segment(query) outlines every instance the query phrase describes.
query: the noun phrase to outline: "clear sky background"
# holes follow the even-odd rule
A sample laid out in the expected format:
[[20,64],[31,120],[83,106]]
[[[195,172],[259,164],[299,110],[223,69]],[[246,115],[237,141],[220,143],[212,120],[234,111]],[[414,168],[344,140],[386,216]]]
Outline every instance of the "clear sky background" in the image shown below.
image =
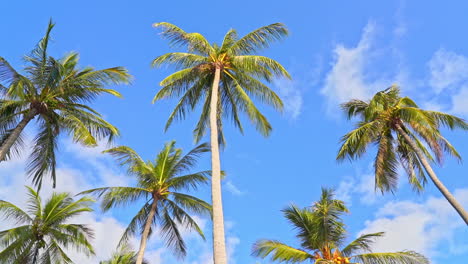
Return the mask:
[[[157,56],[170,51],[166,41],[159,37],[151,23],[165,21],[173,23],[190,32],[200,32],[210,41],[219,43],[230,28],[235,28],[242,35],[261,26],[277,22],[284,22],[292,34],[263,53],[281,62],[292,73],[293,81],[279,80],[272,86],[284,100],[285,110],[283,115],[261,106],[275,130],[266,140],[245,121],[245,135],[241,135],[231,126],[226,126],[227,147],[222,154],[222,167],[229,173],[223,184],[228,247],[231,264],[271,263],[250,256],[251,245],[259,238],[277,239],[295,245],[294,233],[279,211],[291,203],[306,207],[318,198],[321,186],[337,188],[338,197],[348,203],[351,213],[345,217],[351,240],[363,232],[385,231],[388,235],[373,246],[376,251],[415,250],[426,255],[435,263],[465,263],[468,256],[468,230],[430,182],[422,195],[413,193],[402,173],[399,192],[383,195],[374,193],[372,169],[373,148],[362,160],[337,164],[335,159],[340,137],[352,128],[352,122],[348,122],[339,111],[338,104],[351,98],[368,98],[374,93],[395,83],[401,86],[403,94],[412,97],[420,106],[445,111],[468,118],[468,19],[466,15],[468,3],[463,1],[249,1],[50,1],[2,1],[0,54],[19,70],[23,64],[21,57],[30,51],[43,35],[50,17],[56,22],[50,53],[57,58],[72,50],[80,53],[82,66],[106,67],[125,66],[135,78],[131,85],[115,87],[125,98],[101,97],[94,105],[112,123],[119,127],[122,135],[115,144],[131,146],[146,159],[152,159],[167,140],[176,139],[179,147],[188,150],[194,147],[191,132],[195,124],[195,117],[175,124],[166,134],[162,129],[175,101],[168,100],[152,105],[151,100],[159,88],[158,84],[172,69],[151,69],[150,62]],[[110,157],[99,154],[106,146],[86,150],[64,137],[60,143],[58,191],[78,192],[96,186],[116,186],[132,182]],[[74,254],[75,263],[95,263],[109,256],[136,207],[103,214],[98,211],[76,219],[94,226],[96,233],[95,245],[99,257],[90,260]],[[162,263],[211,264],[211,241],[204,242],[188,233],[189,255],[184,262],[176,262],[154,234],[146,255],[151,264]],[[19,203],[24,202],[24,184],[29,184],[24,175],[24,157],[1,165],[0,198]],[[442,180],[468,209],[468,184],[467,165],[447,157],[444,166],[434,168]],[[467,133],[444,131],[445,135],[458,149],[462,156],[468,159]],[[200,217],[200,223],[210,238],[210,222]],[[196,195],[209,200],[209,189],[207,185]],[[199,164],[200,169],[209,169],[209,154]],[[8,227],[9,223],[0,221],[0,229]],[[32,124],[27,128],[31,135],[35,128]],[[46,187],[44,195],[52,191]]]

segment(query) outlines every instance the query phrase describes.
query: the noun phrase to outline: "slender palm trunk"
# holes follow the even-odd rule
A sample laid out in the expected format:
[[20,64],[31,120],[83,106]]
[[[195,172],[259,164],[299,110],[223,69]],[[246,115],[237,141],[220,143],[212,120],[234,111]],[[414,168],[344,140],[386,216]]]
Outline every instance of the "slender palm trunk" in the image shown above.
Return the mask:
[[23,116],[23,118],[13,130],[12,132],[6,139],[0,147],[0,162],[5,160],[6,157],[10,149],[18,138],[28,123],[35,117],[37,111],[31,110],[28,113]]
[[215,75],[212,87],[210,106],[210,128],[212,175],[212,187],[211,185],[212,195],[213,221],[213,254],[214,264],[226,264],[227,260],[225,243],[224,222],[222,201],[221,182],[220,156],[219,149],[217,119],[218,99],[218,91],[220,79],[221,69],[217,66],[215,71]]
[[144,228],[141,239],[140,246],[139,250],[137,254],[137,258],[135,264],[142,264],[147,241],[151,225],[152,225],[153,219],[156,212],[157,206],[157,199],[153,197],[153,202],[146,222]]
[[33,258],[32,263],[32,264],[36,264],[37,262],[37,258],[39,254],[39,247],[36,247]]
[[461,205],[450,192],[443,184],[438,178],[427,160],[422,152],[417,146],[416,144],[406,132],[402,128],[399,124],[396,124],[396,128],[399,133],[403,136],[406,141],[413,149],[416,153],[418,157],[425,169],[427,173],[433,182],[439,190],[444,196],[447,200],[458,213],[468,226],[468,214]]

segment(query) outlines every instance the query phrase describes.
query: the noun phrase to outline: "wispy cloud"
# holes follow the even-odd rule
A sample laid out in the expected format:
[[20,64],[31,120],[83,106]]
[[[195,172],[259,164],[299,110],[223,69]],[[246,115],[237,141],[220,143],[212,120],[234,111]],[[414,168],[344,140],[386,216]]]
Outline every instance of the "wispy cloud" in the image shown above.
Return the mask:
[[334,114],[338,104],[354,98],[368,99],[375,92],[389,85],[388,81],[375,79],[369,81],[367,77],[367,72],[372,55],[372,46],[376,29],[376,25],[370,21],[364,29],[360,40],[355,47],[346,47],[342,44],[337,44],[333,51],[333,60],[331,69],[326,75],[323,87],[320,92],[326,98],[328,113]]
[[232,181],[228,180],[225,183],[226,190],[227,190],[232,194],[236,196],[241,196],[245,194],[245,192],[240,190]]
[[435,92],[439,93],[447,89],[454,88],[454,86],[466,81],[468,78],[468,58],[462,55],[457,54],[451,51],[448,51],[442,48],[436,51],[428,63],[429,71],[430,71],[429,84],[434,88]]
[[284,110],[287,116],[296,119],[301,114],[303,105],[303,96],[302,92],[298,88],[295,81],[290,80],[280,79],[275,81],[275,85],[279,88],[279,95],[283,102],[284,106]]
[[351,205],[354,198],[358,197],[360,203],[366,205],[371,205],[375,203],[381,195],[375,188],[375,177],[373,173],[369,170],[366,172],[362,172],[359,170],[357,170],[354,176],[349,176],[345,177],[339,184],[336,190],[336,194],[337,198],[344,201],[349,205]]
[[466,104],[466,98],[468,98],[468,57],[442,48],[435,52],[427,64],[429,69],[428,83],[432,87],[433,93],[431,101],[425,104],[437,106],[438,110],[448,111],[448,112],[465,116],[468,116],[468,104]]

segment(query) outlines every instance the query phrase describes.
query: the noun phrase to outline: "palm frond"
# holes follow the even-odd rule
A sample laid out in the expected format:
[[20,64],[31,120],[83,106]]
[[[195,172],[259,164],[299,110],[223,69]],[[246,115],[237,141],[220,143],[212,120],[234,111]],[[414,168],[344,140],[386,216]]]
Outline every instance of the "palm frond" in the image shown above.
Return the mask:
[[376,232],[378,233],[364,234],[362,235],[357,238],[341,250],[341,252],[344,256],[348,257],[360,251],[363,252],[370,252],[371,250],[371,246],[375,239],[382,237],[386,233],[382,232]]
[[360,263],[365,264],[390,264],[388,263],[397,264],[426,264],[430,263],[428,259],[422,255],[418,253],[411,251],[401,251],[403,252],[387,253],[371,253],[358,255],[353,257],[354,260]]
[[271,42],[279,40],[288,35],[288,31],[285,26],[281,23],[275,23],[257,29],[249,33],[237,41],[232,45],[230,49],[233,54],[249,54],[257,51],[264,48],[268,48]]
[[278,241],[272,240],[258,240],[254,245],[252,251],[252,255],[262,258],[266,258],[267,256],[271,255],[271,260],[280,262],[289,263],[298,263],[303,262],[307,260],[313,260],[314,256],[304,251],[287,245]]

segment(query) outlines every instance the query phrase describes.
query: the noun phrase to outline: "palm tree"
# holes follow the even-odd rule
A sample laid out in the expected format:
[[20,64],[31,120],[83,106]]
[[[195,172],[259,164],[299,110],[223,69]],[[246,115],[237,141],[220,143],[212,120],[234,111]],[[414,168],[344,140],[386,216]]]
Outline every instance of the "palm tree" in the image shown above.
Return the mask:
[[133,202],[144,201],[143,205],[126,229],[119,244],[127,243],[129,237],[141,233],[140,247],[137,254],[136,264],[142,264],[146,243],[154,228],[159,227],[159,231],[167,246],[173,249],[175,255],[183,258],[186,254],[186,246],[179,229],[182,225],[186,229],[195,231],[204,238],[203,232],[189,213],[207,214],[211,212],[211,206],[204,201],[188,194],[181,193],[180,191],[189,189],[196,190],[200,184],[207,183],[211,171],[204,171],[188,174],[184,174],[195,165],[198,157],[209,150],[206,144],[200,145],[183,156],[182,149],[175,149],[175,141],[171,141],[165,145],[154,161],[145,161],[131,148],[124,146],[114,148],[104,151],[115,156],[122,166],[128,166],[128,173],[135,176],[137,181],[137,187],[111,187],[99,188],[86,191],[81,194],[93,193],[103,198],[102,209],[106,211],[114,207],[123,206]]
[[399,87],[394,86],[375,94],[371,101],[352,100],[342,105],[349,118],[359,117],[357,128],[346,134],[342,139],[342,145],[337,156],[338,160],[359,158],[363,155],[369,145],[375,144],[378,149],[374,164],[375,172],[375,186],[383,192],[393,191],[397,188],[398,174],[398,163],[404,168],[408,175],[409,181],[415,190],[421,191],[427,181],[426,176],[427,174],[433,182],[466,223],[468,226],[468,214],[460,204],[439,179],[431,167],[430,162],[441,163],[445,152],[461,160],[460,156],[450,142],[441,135],[440,127],[468,129],[468,125],[463,119],[444,113],[420,109],[410,98],[400,96]]
[[73,52],[60,59],[56,59],[48,55],[47,49],[49,45],[50,33],[55,25],[50,21],[45,35],[30,54],[24,58],[27,65],[24,69],[24,76],[16,71],[2,56],[0,59],[0,162],[8,159],[11,154],[18,154],[23,141],[21,136],[25,127],[35,118],[38,126],[38,131],[34,139],[34,146],[29,160],[28,171],[33,178],[33,183],[40,188],[44,174],[50,173],[55,187],[56,177],[55,171],[56,163],[56,152],[58,135],[62,132],[72,135],[74,141],[79,142],[87,146],[95,146],[97,141],[104,138],[111,139],[118,134],[118,130],[113,126],[104,120],[100,114],[88,105],[101,94],[106,93],[120,97],[119,93],[111,89],[105,89],[104,86],[112,84],[127,83],[130,76],[124,68],[118,67],[96,70],[90,67],[78,69],[78,54]]
[[179,52],[170,53],[157,57],[153,62],[153,66],[160,66],[164,64],[173,65],[178,71],[165,78],[160,84],[162,88],[154,97],[153,102],[170,97],[177,98],[181,96],[178,103],[166,123],[166,131],[175,119],[184,119],[188,111],[193,111],[199,103],[203,104],[201,115],[194,131],[196,143],[203,137],[208,126],[210,130],[212,173],[213,236],[214,258],[214,264],[227,264],[225,245],[224,225],[221,190],[221,170],[219,154],[219,146],[224,144],[222,117],[230,118],[238,129],[243,132],[239,114],[243,112],[263,135],[267,136],[271,131],[271,125],[256,107],[251,97],[272,106],[276,109],[281,110],[283,106],[281,99],[266,85],[262,81],[270,83],[277,77],[290,77],[286,70],[276,61],[265,56],[252,55],[263,48],[267,48],[272,41],[278,40],[288,34],[287,30],[283,24],[278,23],[259,28],[239,39],[236,31],[232,29],[227,32],[221,45],[211,44],[199,33],[187,33],[173,24],[162,22],[153,25],[163,29],[162,35],[168,39],[172,44],[186,47],[189,53]]
[[322,193],[319,201],[315,202],[312,207],[307,207],[302,209],[292,205],[282,211],[285,217],[294,227],[297,232],[296,236],[300,242],[300,247],[298,248],[285,244],[276,240],[260,240],[255,243],[253,249],[253,255],[258,257],[265,258],[270,255],[273,261],[289,263],[299,263],[308,261],[317,264],[337,264],[354,263],[358,262],[362,264],[383,264],[387,263],[398,264],[425,264],[430,262],[424,256],[412,251],[405,251],[389,253],[371,253],[371,247],[374,240],[384,235],[383,232],[360,235],[357,239],[345,246],[346,234],[345,226],[341,218],[342,214],[349,212],[343,201],[335,199],[333,190],[322,188]]
[[31,264],[42,263],[40,264],[61,263],[73,263],[69,256],[66,254],[65,249],[73,249],[79,252],[83,252],[88,256],[94,255],[93,248],[88,240],[94,236],[92,230],[85,225],[79,224],[68,224],[69,220],[78,215],[84,212],[92,212],[91,205],[94,201],[90,198],[84,197],[75,201],[69,193],[53,193],[51,197],[43,204],[39,195],[34,189],[27,187],[29,198],[27,204],[27,210],[25,211],[13,204],[0,199],[0,211],[7,220],[15,221],[19,226],[11,229],[0,231],[0,248],[4,248],[0,253],[0,263]]
[[[128,247],[130,246],[124,244],[119,247],[117,251],[113,253],[110,260],[104,261],[100,261],[99,264],[135,264],[136,262],[136,253],[132,250]],[[150,264],[145,260],[143,260],[142,264]]]

